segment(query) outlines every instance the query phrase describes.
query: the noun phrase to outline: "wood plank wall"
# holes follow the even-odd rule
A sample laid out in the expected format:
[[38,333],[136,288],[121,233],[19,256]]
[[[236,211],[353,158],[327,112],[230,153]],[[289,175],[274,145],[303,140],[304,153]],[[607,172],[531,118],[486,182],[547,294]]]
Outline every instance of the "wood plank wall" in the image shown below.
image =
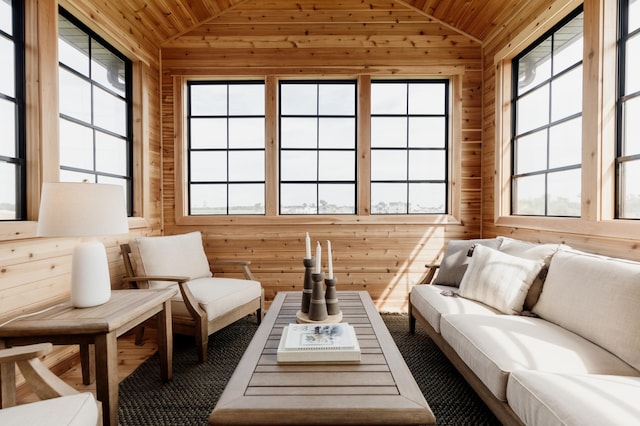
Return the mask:
[[[110,12],[99,8],[100,1],[61,1],[62,5],[107,40],[125,53],[134,61],[135,77],[134,92],[135,162],[140,184],[136,192],[135,210],[138,217],[130,219],[130,234],[101,238],[107,249],[112,286],[119,289],[124,272],[118,244],[128,241],[130,235],[145,234],[161,234],[161,186],[160,103],[158,46],[132,39],[127,35],[136,33],[120,19],[115,10]],[[73,239],[36,237],[36,216],[25,222],[0,223],[0,323],[10,318],[68,299],[72,249],[77,241]],[[40,158],[29,158],[31,184],[28,198],[36,213],[39,199],[39,179],[52,180],[52,176],[57,177],[57,132],[45,132],[40,140],[37,135],[37,129],[44,127],[39,121],[46,123],[58,123],[57,96],[57,2],[41,2],[26,0],[27,8],[27,33],[38,36],[27,44],[27,68],[39,69],[46,73],[45,78],[36,74],[28,74],[27,91],[35,91],[27,94],[28,120],[36,131],[28,136],[31,152],[40,153]],[[61,369],[68,365],[63,362],[78,353],[76,347],[57,346],[45,359],[48,365],[62,363]],[[39,81],[47,81],[47,87],[39,87]],[[56,155],[42,155],[53,151]],[[34,169],[43,171],[40,176]]]
[[[615,56],[615,41],[606,43],[604,49],[596,44],[605,35],[613,33],[615,38],[615,0],[585,0],[585,49],[585,69],[589,70],[583,94],[584,103],[583,116],[583,150],[589,154],[583,154],[583,213],[581,219],[554,220],[516,219],[502,220],[496,208],[498,164],[496,160],[497,128],[496,101],[496,66],[494,59],[497,53],[506,48],[517,38],[522,39],[530,29],[548,25],[547,19],[555,2],[547,0],[527,2],[521,13],[514,15],[510,21],[505,21],[500,31],[496,31],[487,38],[483,46],[483,97],[484,111],[483,116],[482,161],[483,194],[482,205],[484,237],[504,235],[531,241],[548,242],[563,242],[576,248],[605,255],[640,260],[640,223],[632,221],[613,221],[606,217],[607,211],[612,211],[613,202],[605,196],[612,191],[605,186],[606,179],[598,179],[598,166],[593,166],[584,161],[596,163],[602,161],[606,168],[606,158],[601,160],[602,153],[613,149],[613,135],[605,131],[599,136],[601,129],[605,127],[602,106],[611,104],[608,99],[598,101],[603,83],[615,81],[611,72],[602,79],[594,70],[607,69],[600,61],[607,57]],[[598,204],[604,193],[603,206]],[[603,29],[605,20],[609,26]],[[598,145],[601,137],[602,148]],[[600,211],[604,213],[589,213]]]
[[[375,7],[347,2],[324,3],[346,8],[330,12],[306,10],[302,14],[286,15],[285,7],[292,2],[275,1],[266,3],[248,2],[242,5],[259,9],[251,16],[239,6],[215,20],[164,44],[162,48],[163,204],[165,234],[175,234],[198,230],[203,233],[209,258],[244,258],[252,261],[252,270],[262,283],[269,301],[281,290],[301,290],[303,273],[304,235],[309,232],[313,240],[332,241],[335,272],[340,290],[368,290],[381,310],[397,311],[406,310],[408,293],[424,274],[424,265],[441,257],[448,239],[480,236],[481,96],[482,75],[480,45],[448,28],[394,2],[376,1]],[[445,77],[460,75],[462,93],[453,101],[462,114],[453,144],[460,154],[452,168],[460,173],[457,223],[446,223],[446,218],[381,218],[365,215],[350,217],[267,217],[248,220],[220,219],[176,220],[176,198],[184,193],[183,182],[176,174],[176,159],[180,159],[180,130],[175,127],[175,111],[179,109],[174,82],[186,78],[296,77],[312,79],[369,76],[378,77],[396,76],[415,77]],[[378,11],[385,3],[394,11]]]

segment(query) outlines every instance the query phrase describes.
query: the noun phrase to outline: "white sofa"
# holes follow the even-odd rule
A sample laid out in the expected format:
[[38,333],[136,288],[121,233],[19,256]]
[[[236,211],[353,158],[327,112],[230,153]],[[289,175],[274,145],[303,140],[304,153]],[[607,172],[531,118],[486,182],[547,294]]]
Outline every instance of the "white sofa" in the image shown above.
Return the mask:
[[640,425],[640,263],[600,256],[572,249],[565,245],[529,243],[500,236],[495,239],[450,242],[433,284],[415,286],[411,291],[409,308],[410,328],[414,332],[416,320],[440,347],[502,423],[534,425]]

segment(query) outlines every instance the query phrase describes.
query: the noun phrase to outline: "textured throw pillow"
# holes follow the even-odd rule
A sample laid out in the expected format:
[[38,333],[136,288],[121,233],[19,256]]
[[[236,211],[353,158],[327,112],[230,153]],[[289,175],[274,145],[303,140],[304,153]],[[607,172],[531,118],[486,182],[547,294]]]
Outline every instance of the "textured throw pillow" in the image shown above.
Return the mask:
[[532,311],[541,317],[585,338],[606,349],[637,369],[640,369],[640,263],[561,248],[552,258],[547,277],[539,300]]
[[531,285],[543,266],[543,262],[531,260],[509,255],[478,244],[475,248],[468,269],[464,276],[460,285],[460,296],[479,301],[496,309],[506,314],[518,314],[522,311],[525,298]]
[[496,249],[500,246],[501,240],[497,238],[490,239],[456,240],[450,240],[440,265],[438,273],[433,284],[445,285],[459,287],[471,258],[467,256],[469,249],[476,244],[489,247]]
[[[131,247],[136,266],[136,274],[144,276],[186,276],[193,279],[213,276],[203,247],[201,232],[193,232],[191,233],[169,236],[147,237],[135,237],[131,243]],[[165,287],[171,284],[170,282],[150,282],[150,287]]]
[[546,269],[549,265],[552,257],[563,244],[559,244],[547,243],[545,244],[522,241],[506,237],[500,237],[502,240],[499,250],[504,253],[531,260],[542,261],[544,265],[543,269],[536,278],[528,292],[524,304],[524,310],[530,311],[537,301],[540,295],[546,274]]

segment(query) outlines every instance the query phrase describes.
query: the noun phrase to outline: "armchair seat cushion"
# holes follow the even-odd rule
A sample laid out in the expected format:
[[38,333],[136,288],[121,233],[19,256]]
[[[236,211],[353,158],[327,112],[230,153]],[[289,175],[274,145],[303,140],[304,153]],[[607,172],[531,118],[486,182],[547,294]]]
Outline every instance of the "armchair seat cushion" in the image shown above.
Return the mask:
[[67,425],[79,426],[96,425],[98,422],[98,407],[95,399],[90,391],[74,395],[59,397],[11,407],[0,410],[0,425],[58,426]]
[[[258,281],[230,278],[221,278],[214,277],[210,278],[200,278],[189,281],[188,286],[198,303],[207,314],[207,319],[210,320],[217,318],[238,307],[261,297],[262,292],[261,285]],[[183,301],[182,295],[179,291],[176,296],[172,299],[172,311],[174,315],[183,316],[190,316]]]

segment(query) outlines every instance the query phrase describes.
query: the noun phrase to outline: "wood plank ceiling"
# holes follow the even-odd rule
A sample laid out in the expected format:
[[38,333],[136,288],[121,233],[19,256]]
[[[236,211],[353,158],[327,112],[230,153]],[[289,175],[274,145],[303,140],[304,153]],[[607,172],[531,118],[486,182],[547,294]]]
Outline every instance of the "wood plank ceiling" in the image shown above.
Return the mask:
[[353,35],[360,30],[370,35],[372,29],[367,27],[382,23],[400,24],[411,23],[417,24],[424,23],[438,24],[477,43],[483,43],[495,29],[516,16],[524,3],[520,0],[300,0],[129,0],[119,3],[119,11],[123,19],[129,21],[158,46],[165,46],[184,35],[204,26],[210,36],[217,35],[218,28],[225,30],[221,36],[242,36],[249,33],[268,41],[275,37],[286,35],[292,25],[306,24],[325,25],[322,29],[323,35],[333,23],[342,25],[343,33],[345,24],[349,26]]

